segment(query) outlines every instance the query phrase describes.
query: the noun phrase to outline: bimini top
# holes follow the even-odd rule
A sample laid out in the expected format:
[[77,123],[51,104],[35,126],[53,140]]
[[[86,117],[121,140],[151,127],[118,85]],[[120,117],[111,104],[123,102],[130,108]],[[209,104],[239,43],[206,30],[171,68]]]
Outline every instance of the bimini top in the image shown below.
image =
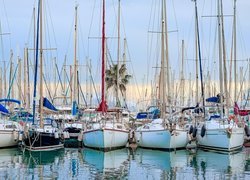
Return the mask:
[[14,99],[9,99],[5,98],[7,99],[0,99],[0,102],[11,102],[16,103],[20,105],[22,103],[18,100]]

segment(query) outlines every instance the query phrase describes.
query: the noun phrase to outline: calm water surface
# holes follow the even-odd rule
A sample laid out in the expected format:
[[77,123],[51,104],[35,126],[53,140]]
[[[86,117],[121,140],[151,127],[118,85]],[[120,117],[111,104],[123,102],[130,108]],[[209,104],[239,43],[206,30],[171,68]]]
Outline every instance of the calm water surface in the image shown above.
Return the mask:
[[229,179],[250,179],[250,149],[244,149],[240,152],[232,154],[223,154],[199,150],[194,154],[185,150],[181,150],[174,152],[168,152],[138,148],[135,152],[128,149],[123,149],[107,152],[106,153],[90,149],[64,149],[59,151],[47,152],[23,152],[13,148],[11,149],[0,149],[0,179],[133,179],[137,180],[146,179]]

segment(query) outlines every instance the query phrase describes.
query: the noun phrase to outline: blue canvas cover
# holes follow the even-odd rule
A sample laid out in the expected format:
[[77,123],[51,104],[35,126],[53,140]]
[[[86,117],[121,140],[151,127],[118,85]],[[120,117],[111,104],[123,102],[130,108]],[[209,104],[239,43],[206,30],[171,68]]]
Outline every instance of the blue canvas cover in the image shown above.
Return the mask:
[[7,114],[9,114],[9,112],[1,103],[0,105],[0,113]]
[[14,99],[0,99],[0,102],[11,102],[16,103],[20,105],[22,103],[18,100]]
[[77,115],[78,111],[78,106],[76,102],[77,101],[73,101],[72,108],[72,115],[75,115],[73,116]]
[[54,111],[58,111],[55,107],[47,98],[43,98],[43,106],[49,109],[50,110]]

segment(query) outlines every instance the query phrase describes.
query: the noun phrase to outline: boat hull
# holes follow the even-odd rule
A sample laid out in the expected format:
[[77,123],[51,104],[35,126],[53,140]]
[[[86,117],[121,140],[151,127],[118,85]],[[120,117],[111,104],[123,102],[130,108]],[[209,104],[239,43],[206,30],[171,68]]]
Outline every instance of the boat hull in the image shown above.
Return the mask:
[[168,150],[181,149],[186,148],[186,146],[188,142],[188,138],[187,131],[183,130],[175,130],[171,132],[167,129],[164,129],[160,130],[151,130],[145,131],[147,130],[141,131],[135,131],[135,136],[138,146],[145,148],[156,149],[164,149]]
[[59,137],[55,137],[55,135],[54,133],[50,133],[42,132],[31,131],[29,136],[24,140],[25,148],[26,149],[32,151],[47,151],[60,149],[64,147],[64,145]]
[[197,137],[198,141],[198,145],[200,148],[213,150],[220,151],[235,151],[241,149],[243,145],[244,139],[244,129],[242,128],[232,128],[231,133],[230,131],[229,133],[227,129],[207,129],[204,136],[202,138],[201,133],[201,129],[198,129]]
[[120,148],[125,147],[128,141],[128,136],[129,132],[124,130],[110,129],[101,128],[99,129],[89,131],[85,131],[83,135],[83,142],[84,146],[88,147],[105,151],[116,149]]
[[8,130],[0,130],[0,138],[1,136],[0,144],[0,148],[11,147],[17,146],[18,144],[18,133],[19,133],[18,131]]

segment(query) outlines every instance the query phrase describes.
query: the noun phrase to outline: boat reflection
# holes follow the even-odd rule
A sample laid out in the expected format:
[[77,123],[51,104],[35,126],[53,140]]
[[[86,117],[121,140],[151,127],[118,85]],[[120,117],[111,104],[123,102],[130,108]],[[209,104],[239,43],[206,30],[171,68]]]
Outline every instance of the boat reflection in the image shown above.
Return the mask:
[[21,154],[18,150],[17,148],[10,148],[6,149],[0,149],[0,168],[3,169],[8,167],[9,166],[14,166],[20,163],[21,161],[21,157],[20,159]]
[[125,148],[106,152],[96,150],[87,148],[84,148],[82,152],[83,154],[83,158],[84,162],[88,164],[91,172],[90,176],[94,176],[94,178],[100,179],[110,178],[112,179],[117,178],[121,178],[127,175],[128,171],[129,162],[129,158],[128,149]]
[[238,176],[244,174],[245,168],[246,157],[246,153],[243,151],[233,153],[221,153],[208,151],[198,150],[198,151],[191,164],[191,166],[195,168],[196,174],[200,174],[200,178],[210,179],[221,178],[219,179],[232,178],[238,178],[241,176]]
[[164,170],[170,171],[172,167],[182,167],[186,166],[188,161],[189,161],[189,154],[186,150],[170,151],[164,151],[139,148],[140,149],[137,149],[135,153],[135,157],[136,161],[143,165],[150,165],[151,169],[153,167]]
[[23,163],[27,165],[30,168],[41,167],[42,164],[42,166],[49,165],[58,165],[59,163],[60,157],[61,159],[64,155],[64,149],[59,149],[61,150],[49,151],[50,152],[42,151],[24,151],[23,154]]

